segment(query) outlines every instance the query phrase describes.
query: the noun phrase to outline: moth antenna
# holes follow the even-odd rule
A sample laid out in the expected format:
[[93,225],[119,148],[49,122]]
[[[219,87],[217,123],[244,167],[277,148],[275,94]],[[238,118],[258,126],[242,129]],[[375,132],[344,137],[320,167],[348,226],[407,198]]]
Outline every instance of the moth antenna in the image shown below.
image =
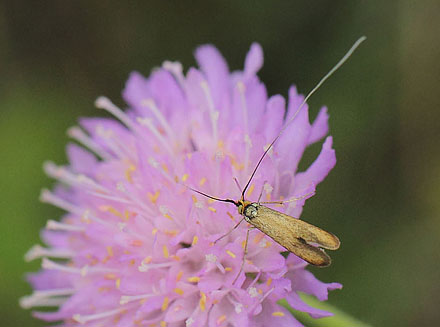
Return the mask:
[[301,200],[309,196],[309,195],[313,195],[315,192],[316,191],[312,191],[299,197],[294,197],[290,199],[286,200],[271,201],[267,202],[258,202],[261,204],[281,204],[288,203]]
[[284,125],[275,139],[271,142],[269,146],[264,152],[257,164],[255,168],[243,190],[241,199],[243,200],[246,191],[250,183],[261,163],[264,158],[269,151],[273,146],[274,144],[279,138],[287,127],[296,117],[309,98],[321,87],[323,83],[339,69],[347,60],[359,46],[362,42],[366,40],[366,36],[363,36],[357,40],[347,52],[338,62],[316,85],[306,96],[301,104],[293,115]]
[[192,191],[204,196],[211,199],[218,201],[232,203],[237,206],[238,206],[237,202],[233,201],[235,200],[227,199],[222,199],[215,197],[211,196],[207,194],[192,188],[186,185],[184,185],[184,186]]

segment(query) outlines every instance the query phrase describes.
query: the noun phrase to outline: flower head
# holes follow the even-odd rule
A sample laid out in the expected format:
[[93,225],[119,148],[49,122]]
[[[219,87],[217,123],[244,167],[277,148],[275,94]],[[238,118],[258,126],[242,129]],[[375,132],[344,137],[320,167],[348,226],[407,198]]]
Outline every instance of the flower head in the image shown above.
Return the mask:
[[[214,46],[206,45],[197,49],[196,56],[200,69],[192,68],[184,75],[180,63],[166,62],[146,79],[135,71],[129,76],[123,95],[130,108],[123,112],[105,97],[98,98],[96,105],[112,114],[116,119],[93,118],[81,119],[79,126],[69,129],[69,135],[81,145],[70,144],[67,149],[69,165],[61,167],[49,162],[44,167],[47,174],[59,181],[54,191],[43,190],[41,200],[66,210],[60,222],[50,220],[41,235],[47,247],[35,246],[27,253],[27,259],[43,258],[41,271],[28,277],[36,291],[21,301],[23,307],[56,306],[59,310],[51,312],[34,312],[35,316],[47,321],[62,321],[62,326],[173,326],[273,326],[302,326],[276,302],[284,297],[294,309],[310,313],[314,317],[323,317],[330,314],[308,306],[298,297],[298,292],[310,293],[321,300],[326,300],[328,290],[340,288],[340,284],[319,282],[306,268],[306,263],[294,255],[283,256],[284,248],[256,229],[250,230],[246,257],[244,250],[248,226],[244,223],[228,234],[241,218],[233,204],[212,200],[190,190],[187,186],[219,198],[239,199],[241,191],[236,185],[245,185],[263,152],[277,135],[287,119],[293,115],[304,98],[291,86],[287,103],[281,95],[268,97],[265,87],[256,74],[263,64],[262,48],[254,43],[245,59],[244,70],[230,73],[226,62]],[[300,215],[305,201],[336,163],[331,137],[327,137],[315,162],[306,171],[298,172],[298,164],[307,146],[322,139],[328,132],[328,117],[326,108],[322,108],[313,124],[309,124],[308,109],[305,105],[261,163],[246,193],[246,199],[257,201],[260,195],[265,200],[300,198],[275,209],[296,217]]]

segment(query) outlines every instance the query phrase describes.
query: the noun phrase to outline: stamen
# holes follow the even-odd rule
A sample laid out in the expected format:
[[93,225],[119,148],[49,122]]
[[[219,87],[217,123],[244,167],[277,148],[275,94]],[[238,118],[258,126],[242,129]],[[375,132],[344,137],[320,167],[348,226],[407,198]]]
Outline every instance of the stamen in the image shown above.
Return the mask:
[[169,297],[166,296],[164,299],[161,307],[161,311],[165,311],[168,307],[169,303]]
[[233,258],[236,258],[236,254],[229,250],[227,250],[226,253]]
[[193,238],[192,242],[192,246],[196,245],[198,242],[198,236],[195,235]]
[[196,283],[200,281],[200,277],[196,276],[192,276],[194,277],[188,277],[187,280],[189,282],[194,283],[192,282]]
[[115,309],[95,314],[87,315],[76,314],[71,318],[81,324],[84,324],[90,321],[101,319],[116,315],[124,311],[126,309],[122,308],[119,308]]
[[206,300],[207,302],[206,294],[204,292],[200,292],[201,297],[199,301],[199,305],[202,312],[205,311],[206,307]]
[[71,295],[75,293],[75,289],[54,289],[52,290],[36,291],[31,295],[20,298],[19,303],[22,308],[27,309],[34,307],[49,306],[58,306],[64,303],[67,299],[65,296]]
[[102,96],[101,96],[97,98],[95,102],[95,106],[99,109],[103,109],[107,111],[117,118],[119,120],[131,130],[135,132],[136,131],[136,127],[133,122],[131,118],[127,115],[119,108],[111,102],[111,100],[106,97]]
[[85,228],[81,226],[74,225],[68,224],[63,223],[52,220],[48,220],[45,228],[49,230],[59,230],[63,231],[80,232],[84,232],[85,230]]
[[201,81],[200,85],[205,95],[206,99],[208,103],[208,107],[210,114],[211,123],[213,131],[213,139],[216,144],[218,142],[218,138],[217,123],[219,116],[219,112],[215,110],[213,99],[212,99],[208,83],[205,81]]
[[179,295],[183,295],[184,293],[184,291],[183,290],[179,288],[175,288],[174,291],[175,293]]
[[138,266],[138,270],[141,272],[147,272],[151,269],[164,268],[172,266],[176,264],[178,262],[171,262],[152,264],[147,264],[143,262],[142,262],[140,266]]
[[165,118],[164,117],[161,112],[156,105],[156,104],[153,99],[149,98],[151,99],[142,100],[141,104],[147,107],[152,111],[154,115],[158,120],[166,131],[169,136],[171,137],[175,136],[172,129]]
[[223,315],[219,317],[216,322],[219,327],[225,320],[226,322],[227,317],[226,315]]
[[176,61],[174,62],[168,61],[164,61],[162,65],[163,68],[171,73],[177,81],[182,89],[185,89],[185,80],[183,74],[183,68],[181,63]]
[[47,189],[43,189],[40,196],[40,201],[44,203],[49,203],[66,211],[69,212],[76,214],[80,216],[82,214],[83,210],[82,210],[78,207],[62,199],[55,195]]
[[154,125],[151,119],[149,118],[137,117],[136,120],[140,125],[147,127],[150,131],[162,144],[166,149],[168,152],[172,154],[173,152],[168,142],[161,134]]
[[25,260],[28,262],[38,258],[44,257],[63,258],[70,258],[74,256],[74,252],[64,249],[53,249],[55,248],[48,249],[41,246],[37,244],[32,247],[25,255]]
[[43,269],[63,271],[69,273],[80,274],[81,276],[85,276],[90,273],[116,273],[119,271],[115,269],[114,269],[99,267],[90,267],[86,265],[81,268],[73,267],[69,267],[65,265],[59,264],[46,258],[43,258],[42,263],[42,267]]
[[283,317],[285,314],[284,313],[280,311],[275,311],[277,312],[273,312],[272,315],[272,316],[277,317]]
[[103,149],[87,135],[85,134],[83,130],[76,126],[69,128],[67,132],[68,136],[72,138],[82,144],[86,147],[91,150],[97,155],[105,161],[111,161],[113,157]]

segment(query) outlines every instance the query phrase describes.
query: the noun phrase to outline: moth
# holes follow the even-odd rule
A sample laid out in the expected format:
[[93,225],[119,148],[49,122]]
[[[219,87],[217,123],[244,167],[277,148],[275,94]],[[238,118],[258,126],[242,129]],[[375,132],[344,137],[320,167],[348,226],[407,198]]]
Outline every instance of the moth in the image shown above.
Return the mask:
[[[291,118],[286,122],[278,134],[261,156],[246,185],[243,190],[239,200],[225,199],[214,197],[189,187],[187,187],[193,191],[211,199],[234,204],[238,208],[238,212],[243,218],[227,233],[215,241],[216,242],[226,236],[239,226],[243,220],[259,230],[281,245],[287,250],[314,266],[325,267],[331,265],[331,258],[325,253],[323,249],[332,250],[337,250],[340,245],[339,239],[333,234],[313,225],[270,208],[263,204],[282,204],[293,200],[268,202],[253,202],[245,200],[245,193],[261,163],[269,151],[282,134],[287,127],[295,118],[310,97],[351,55],[355,50],[367,37],[360,37],[353,45],[344,56],[318,83],[308,94]],[[245,245],[245,256],[247,253],[247,248],[249,233],[248,228]],[[239,273],[243,270],[244,259]]]

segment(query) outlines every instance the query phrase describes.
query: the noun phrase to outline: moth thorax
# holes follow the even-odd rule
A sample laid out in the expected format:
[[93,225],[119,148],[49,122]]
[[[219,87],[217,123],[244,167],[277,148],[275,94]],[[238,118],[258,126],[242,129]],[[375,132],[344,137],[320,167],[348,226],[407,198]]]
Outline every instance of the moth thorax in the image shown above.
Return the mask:
[[248,204],[244,209],[244,216],[250,220],[251,220],[257,216],[258,210],[258,204],[256,203],[251,203],[253,204]]

